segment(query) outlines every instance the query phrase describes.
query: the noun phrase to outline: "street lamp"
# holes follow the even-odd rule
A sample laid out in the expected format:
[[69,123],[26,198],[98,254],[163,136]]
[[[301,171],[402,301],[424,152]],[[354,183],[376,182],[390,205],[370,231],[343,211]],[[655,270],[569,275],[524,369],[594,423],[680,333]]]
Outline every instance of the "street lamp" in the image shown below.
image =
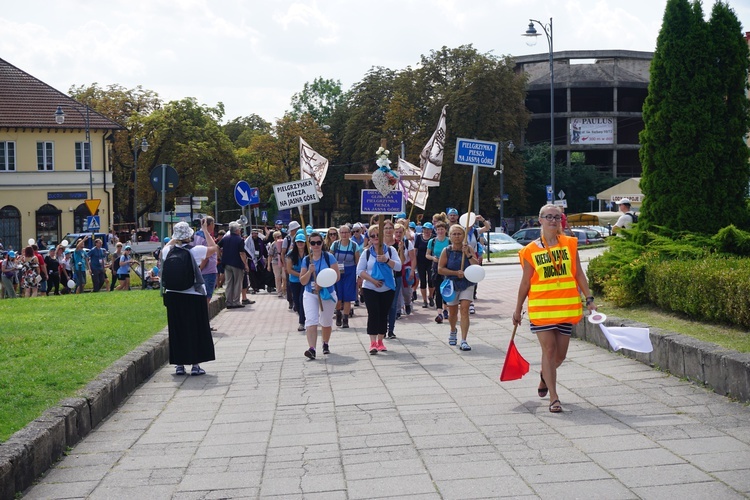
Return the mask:
[[136,145],[133,150],[134,160],[134,224],[137,233],[138,224],[137,223],[138,216],[137,199],[137,164],[139,153],[140,151],[147,152],[149,145],[146,139],[144,137],[139,145],[136,140]]
[[[55,115],[55,122],[61,126],[65,120],[65,114],[62,108],[63,105],[70,107],[80,114],[85,123],[85,135],[87,147],[86,146],[87,151],[82,151],[82,165],[85,170],[87,166],[87,157],[90,159],[91,152],[90,131],[90,109],[88,105],[84,103],[85,109],[85,115],[78,107],[74,107],[67,104],[58,105]],[[88,166],[90,181],[90,195],[89,199],[94,199],[93,190],[93,169],[90,161]]]
[[501,232],[502,232],[504,217],[504,170],[503,159],[504,147],[508,149],[510,153],[513,153],[515,146],[512,140],[502,141],[499,144],[500,156],[500,160],[498,168],[492,175],[500,175],[500,198],[499,202],[500,216],[500,222]]
[[534,23],[538,24],[543,30],[548,42],[549,48],[550,82],[550,153],[551,157],[550,162],[550,179],[552,198],[554,201],[555,185],[555,175],[554,126],[554,82],[553,59],[553,24],[551,17],[548,26],[539,21],[531,19],[527,30],[522,36],[527,37],[527,45],[532,46],[536,45],[537,39],[540,35],[534,27]]

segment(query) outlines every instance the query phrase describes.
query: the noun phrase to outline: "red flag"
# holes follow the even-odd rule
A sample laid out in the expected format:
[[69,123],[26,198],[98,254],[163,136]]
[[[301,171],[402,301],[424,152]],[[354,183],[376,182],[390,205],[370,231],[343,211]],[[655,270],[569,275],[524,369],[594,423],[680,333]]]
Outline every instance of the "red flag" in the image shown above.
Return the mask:
[[521,379],[525,374],[529,372],[530,365],[522,356],[515,346],[514,339],[517,326],[514,329],[507,351],[505,361],[502,368],[500,376],[500,381],[509,381]]

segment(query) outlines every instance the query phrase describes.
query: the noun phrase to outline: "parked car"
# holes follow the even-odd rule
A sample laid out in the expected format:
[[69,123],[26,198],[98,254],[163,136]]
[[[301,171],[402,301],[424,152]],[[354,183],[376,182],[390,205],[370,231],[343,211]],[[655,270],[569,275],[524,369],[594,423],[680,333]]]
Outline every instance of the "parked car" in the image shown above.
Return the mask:
[[488,238],[488,242],[490,253],[492,253],[510,250],[519,250],[524,247],[512,237],[504,233],[491,232],[484,235]]
[[528,228],[522,229],[513,234],[512,237],[515,240],[520,244],[524,246],[540,237],[540,228]]
[[600,243],[604,241],[604,240],[600,233],[594,230],[582,228],[573,228],[572,231],[574,235],[578,238],[579,245],[589,245],[595,243]]
[[586,227],[582,227],[582,229],[590,229],[599,232],[603,238],[610,237],[611,233],[609,228],[605,226],[584,226]]

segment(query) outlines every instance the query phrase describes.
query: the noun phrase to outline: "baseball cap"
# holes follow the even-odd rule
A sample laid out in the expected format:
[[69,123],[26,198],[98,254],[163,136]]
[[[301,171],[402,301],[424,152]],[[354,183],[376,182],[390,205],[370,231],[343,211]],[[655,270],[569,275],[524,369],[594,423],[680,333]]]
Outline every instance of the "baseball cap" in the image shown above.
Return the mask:
[[427,229],[431,230],[435,228],[431,222],[427,222],[422,225],[423,229]]
[[16,255],[15,251],[12,251],[12,250],[8,252],[9,259],[10,258],[15,258],[16,256]]
[[168,243],[171,239],[169,237],[165,237],[163,240],[163,243]]
[[409,227],[412,229],[416,228],[416,223],[414,221],[410,221],[412,222],[409,222]]
[[291,221],[288,226],[288,229],[291,231],[301,228],[299,222],[295,221]]
[[619,206],[619,204],[624,204],[631,205],[631,200],[628,198],[623,198],[616,202]]
[[277,225],[283,225],[283,221],[281,220],[276,220],[275,223]]
[[295,242],[302,241],[302,242],[306,241],[306,236],[304,232],[298,232],[295,236],[294,240]]
[[124,248],[124,250],[130,250],[132,249],[130,245],[126,245]]
[[447,212],[447,215],[458,215],[458,213],[457,209],[453,208],[449,208]]
[[396,214],[395,218],[398,219],[405,219],[407,217],[406,213],[402,212],[397,214]]

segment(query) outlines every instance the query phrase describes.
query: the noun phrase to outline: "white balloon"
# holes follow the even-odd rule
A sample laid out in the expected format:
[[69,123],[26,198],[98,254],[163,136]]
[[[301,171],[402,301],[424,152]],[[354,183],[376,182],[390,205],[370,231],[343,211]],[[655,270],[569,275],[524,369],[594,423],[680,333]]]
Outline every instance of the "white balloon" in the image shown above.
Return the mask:
[[33,238],[29,238],[28,243],[29,246],[31,246],[35,244],[35,239]]
[[472,212],[468,213],[466,213],[460,216],[459,220],[459,224],[464,227],[468,226],[467,225],[467,216],[469,221],[469,225],[470,227],[474,225],[476,221],[476,214]]
[[336,281],[337,275],[336,271],[330,268],[326,268],[317,273],[316,282],[320,287],[328,287],[333,285]]
[[63,248],[68,247],[69,243],[68,240],[64,239],[65,240],[62,240],[60,244]]
[[200,264],[200,263],[205,257],[207,253],[207,247],[202,245],[194,246],[191,252],[192,253],[195,260]]
[[73,279],[69,280],[67,284],[68,286],[68,288],[73,289],[76,287],[76,283]]
[[481,281],[485,278],[485,271],[483,267],[475,264],[467,267],[464,271],[464,275],[466,279],[473,283],[477,283]]

